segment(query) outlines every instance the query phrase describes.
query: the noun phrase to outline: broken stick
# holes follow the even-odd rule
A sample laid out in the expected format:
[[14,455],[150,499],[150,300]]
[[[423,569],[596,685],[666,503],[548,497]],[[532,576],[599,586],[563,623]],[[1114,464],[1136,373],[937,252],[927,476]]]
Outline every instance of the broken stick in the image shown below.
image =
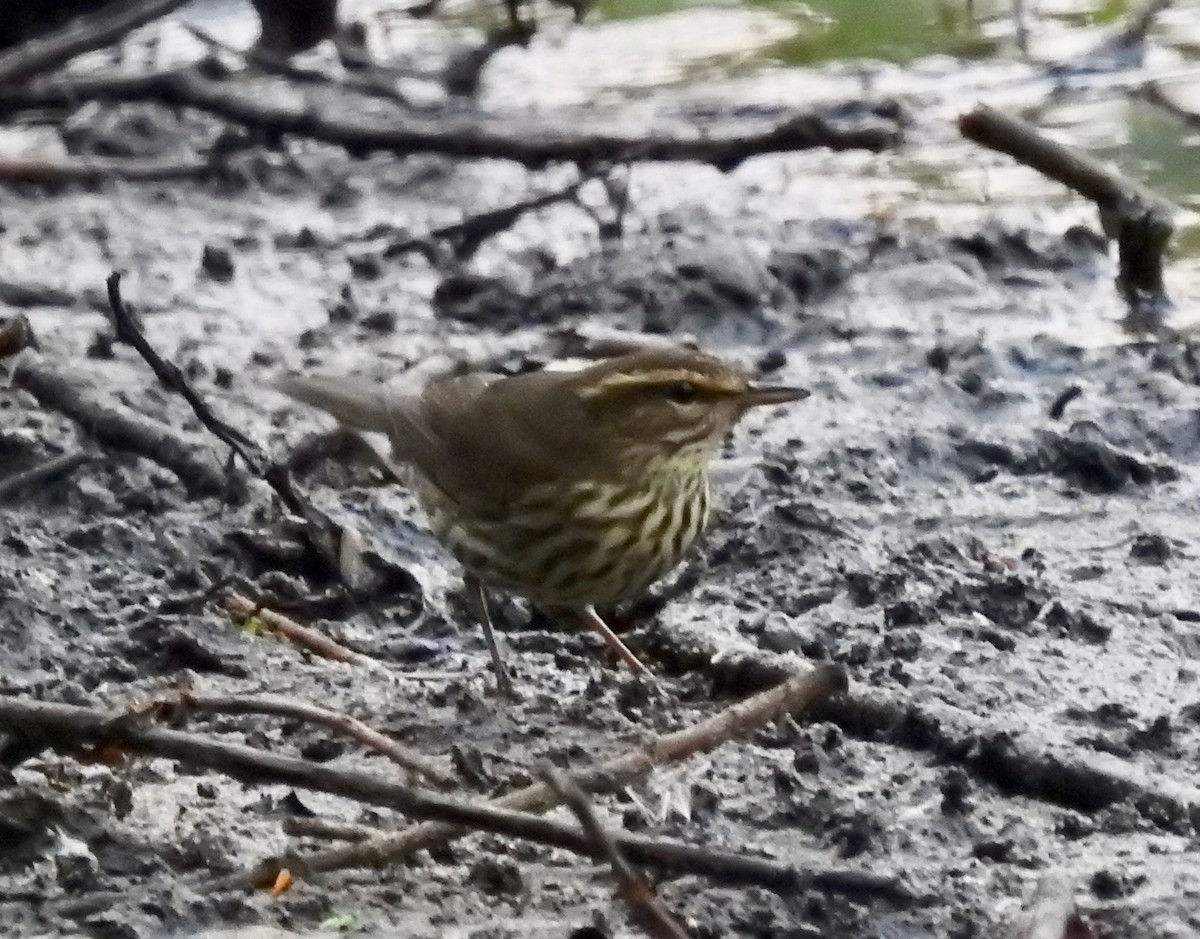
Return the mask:
[[632,910],[635,919],[651,939],[688,939],[687,934],[641,875],[637,873],[625,858],[611,835],[601,824],[586,794],[561,771],[550,769],[544,775],[545,781],[576,816],[585,834],[592,842],[599,857],[608,862],[618,883],[620,893]]
[[1119,258],[1118,286],[1135,316],[1159,322],[1168,305],[1163,279],[1163,257],[1174,229],[1174,206],[1156,193],[1108,167],[1076,147],[1053,140],[1028,122],[985,105],[959,117],[960,133],[982,146],[1002,152],[1097,203],[1105,232],[1118,243]]

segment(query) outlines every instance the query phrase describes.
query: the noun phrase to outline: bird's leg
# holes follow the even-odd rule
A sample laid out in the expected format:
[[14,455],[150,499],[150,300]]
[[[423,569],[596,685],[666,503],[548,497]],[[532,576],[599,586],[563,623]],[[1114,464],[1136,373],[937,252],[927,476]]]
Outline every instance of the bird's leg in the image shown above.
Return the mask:
[[499,693],[508,700],[519,700],[501,656],[495,635],[488,605],[485,587],[479,579],[469,575],[464,578],[467,602],[483,630],[485,641],[490,655]]
[[576,612],[587,626],[599,633],[609,647],[638,675],[653,684],[655,680],[653,673],[645,666],[603,620],[592,606],[577,608]]

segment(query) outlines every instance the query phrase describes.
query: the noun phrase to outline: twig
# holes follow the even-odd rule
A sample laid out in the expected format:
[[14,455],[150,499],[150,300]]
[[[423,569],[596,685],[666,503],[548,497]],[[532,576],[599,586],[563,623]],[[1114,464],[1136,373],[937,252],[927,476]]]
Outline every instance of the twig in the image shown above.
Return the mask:
[[263,95],[231,88],[229,82],[214,81],[193,70],[165,71],[133,80],[94,76],[78,79],[43,80],[25,88],[0,88],[0,106],[18,107],[64,105],[90,100],[156,102],[206,111],[229,121],[282,134],[294,134],[347,148],[356,153],[379,151],[408,155],[419,151],[468,158],[499,158],[536,168],[553,162],[622,162],[632,153],[645,160],[705,162],[729,171],[755,155],[813,148],[884,150],[897,144],[901,136],[898,116],[879,112],[882,106],[860,101],[797,112],[768,127],[756,130],[679,127],[674,133],[655,136],[632,136],[622,131],[579,126],[576,121],[503,118],[476,113],[424,118],[397,107],[393,114],[347,112],[344,101],[324,105],[293,95]]
[[1157,194],[1100,163],[1076,147],[1054,141],[1027,122],[982,105],[959,118],[960,132],[972,141],[1008,155],[1094,201],[1099,208],[1106,232],[1118,242],[1120,270],[1117,283],[1133,313],[1147,320],[1160,319],[1167,302],[1163,280],[1163,256],[1173,231],[1174,206]]
[[268,609],[264,609],[241,594],[230,592],[222,599],[222,605],[231,616],[241,618],[256,617],[264,626],[301,647],[329,660],[355,665],[377,671],[391,671],[384,663],[370,656],[347,647],[318,631],[305,626],[282,614]]
[[[586,792],[614,792],[651,772],[655,767],[681,761],[750,733],[786,714],[801,712],[846,688],[845,673],[837,667],[823,666],[802,675],[793,674],[771,689],[735,704],[696,725],[651,740],[590,769],[572,774],[573,781]],[[432,822],[385,834],[349,848],[326,851],[305,859],[310,871],[324,871],[387,864],[461,837],[470,832],[454,825]],[[548,785],[538,782],[500,797],[488,803],[499,810],[545,811],[558,804],[558,798]],[[258,882],[270,869],[270,863],[208,884],[208,889],[228,889]]]
[[148,182],[200,178],[215,171],[217,165],[209,160],[191,159],[161,160],[106,159],[94,157],[80,160],[0,158],[0,182],[39,185],[58,185],[68,183],[92,183],[113,180]]
[[413,106],[411,100],[404,95],[385,77],[374,72],[338,77],[319,70],[297,66],[287,58],[262,47],[254,46],[244,49],[234,47],[193,24],[188,24],[184,27],[200,41],[212,48],[239,56],[269,72],[300,82],[329,85],[392,101],[409,108]]
[[81,466],[94,460],[95,456],[83,451],[76,451],[52,458],[23,471],[12,474],[0,480],[0,499],[3,499],[29,486],[50,481],[69,474]]
[[[0,320],[0,359],[10,357],[27,348],[36,347],[36,341],[28,318],[23,313],[12,317]],[[0,300],[4,300],[2,290],[0,290]]]
[[376,834],[378,830],[369,826],[344,822],[337,822],[317,817],[312,818],[302,817],[288,817],[281,822],[281,828],[284,833],[298,837],[307,837],[330,840],[361,842]]
[[630,907],[635,920],[652,939],[688,939],[687,934],[646,882],[625,859],[610,833],[606,831],[598,819],[586,794],[563,773],[549,768],[543,778],[560,799],[576,816],[584,833],[593,845],[595,855],[609,864],[617,881],[621,895]]
[[220,493],[226,488],[226,478],[216,465],[197,454],[197,445],[178,434],[175,429],[145,416],[115,405],[97,403],[42,361],[23,361],[14,370],[11,383],[33,395],[43,407],[61,412],[78,423],[95,439],[108,448],[135,454],[150,460],[173,472],[193,495]]
[[305,538],[318,558],[323,562],[339,583],[345,583],[341,562],[342,550],[348,530],[312,505],[296,488],[286,464],[272,462],[259,444],[223,420],[219,419],[174,363],[164,360],[150,345],[137,321],[122,301],[119,284],[121,275],[115,271],[106,281],[110,310],[117,340],[130,344],[149,366],[163,385],[185,399],[202,425],[240,457],[252,473],[270,486],[288,509],[303,520]]
[[223,696],[201,695],[188,691],[180,693],[179,702],[187,711],[207,713],[238,714],[261,714],[291,718],[320,725],[340,735],[350,737],[368,748],[380,753],[396,764],[410,771],[421,775],[442,788],[455,785],[456,777],[419,754],[413,752],[389,737],[351,716],[311,704],[276,696]]
[[[575,828],[534,815],[458,800],[359,772],[286,757],[192,733],[140,725],[134,720],[113,720],[110,713],[92,708],[0,696],[0,727],[16,737],[70,754],[84,745],[106,744],[133,753],[172,759],[188,766],[211,768],[243,781],[286,784],[395,809],[417,819],[435,820],[559,848],[594,858],[596,847]],[[884,899],[899,904],[912,902],[912,895],[893,878],[864,872],[802,868],[765,859],[707,849],[672,840],[621,833],[613,836],[615,844],[629,859],[670,872],[697,874],[724,884],[756,884],[790,896],[814,888]],[[826,667],[790,681],[792,696],[802,685],[809,694],[842,686],[841,670]],[[775,698],[765,713],[781,716],[785,701]],[[748,715],[740,714],[729,723],[740,728]]]
[[1200,128],[1200,110],[1190,110],[1186,108],[1164,90],[1162,81],[1153,81],[1145,84],[1139,90],[1140,95],[1153,104],[1194,128]]
[[571,183],[557,190],[529,197],[509,205],[472,215],[459,222],[436,228],[425,234],[395,241],[384,250],[383,257],[393,259],[413,251],[422,251],[428,255],[432,254],[432,243],[439,241],[448,242],[457,260],[465,261],[471,258],[486,239],[509,228],[527,213],[576,198],[582,187],[592,180],[603,177],[610,169],[605,166],[587,172]]
[[207,404],[192,387],[178,367],[162,358],[149,344],[139,325],[123,302],[120,293],[120,273],[114,272],[105,280],[116,340],[131,345],[152,369],[164,387],[182,396],[188,403],[203,426],[224,443],[258,475],[263,473],[263,465],[266,461],[257,444],[245,435],[215,416]]
[[112,45],[133,30],[182,6],[187,0],[143,0],[134,3],[110,4],[95,12],[78,17],[59,29],[44,36],[29,40],[15,48],[0,54],[0,84],[21,82],[36,74],[58,67],[80,54]]

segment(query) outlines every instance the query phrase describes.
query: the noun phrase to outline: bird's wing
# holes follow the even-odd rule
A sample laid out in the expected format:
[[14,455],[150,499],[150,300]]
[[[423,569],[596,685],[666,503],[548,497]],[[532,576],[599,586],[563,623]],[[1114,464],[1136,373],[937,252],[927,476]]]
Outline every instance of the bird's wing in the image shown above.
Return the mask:
[[358,429],[386,433],[390,437],[395,461],[412,465],[448,499],[479,514],[504,516],[526,487],[569,472],[586,457],[587,449],[581,446],[586,420],[575,397],[562,394],[555,377],[543,372],[507,377],[490,372],[433,378],[419,393],[400,391],[362,379],[310,376],[285,379],[278,387],[287,394],[330,413],[344,423]]
[[[361,430],[387,434],[392,444],[394,461],[412,464],[426,473],[444,458],[444,428],[453,423],[453,411],[470,411],[472,401],[496,376],[484,373],[476,373],[462,377],[435,379],[424,392],[392,388],[387,385],[365,379],[341,376],[288,376],[277,382],[277,388],[289,396],[327,412],[345,425]],[[443,412],[430,413],[428,389],[437,387],[438,392],[434,397],[444,403]]]
[[432,480],[458,503],[483,514],[506,515],[512,504],[532,485],[572,475],[586,459],[588,420],[577,398],[562,390],[560,377],[545,371],[500,378],[489,374],[440,379],[430,383],[423,392],[420,410],[423,424],[438,440],[440,458],[436,469],[421,467]]

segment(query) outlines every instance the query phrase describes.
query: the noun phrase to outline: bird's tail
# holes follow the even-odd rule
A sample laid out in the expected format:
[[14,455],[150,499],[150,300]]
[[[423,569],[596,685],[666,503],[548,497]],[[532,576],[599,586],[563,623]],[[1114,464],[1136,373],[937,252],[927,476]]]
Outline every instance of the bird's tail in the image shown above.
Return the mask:
[[277,389],[286,395],[327,412],[346,425],[361,430],[388,433],[395,431],[395,392],[381,384],[361,379],[325,376],[286,376],[276,382]]

